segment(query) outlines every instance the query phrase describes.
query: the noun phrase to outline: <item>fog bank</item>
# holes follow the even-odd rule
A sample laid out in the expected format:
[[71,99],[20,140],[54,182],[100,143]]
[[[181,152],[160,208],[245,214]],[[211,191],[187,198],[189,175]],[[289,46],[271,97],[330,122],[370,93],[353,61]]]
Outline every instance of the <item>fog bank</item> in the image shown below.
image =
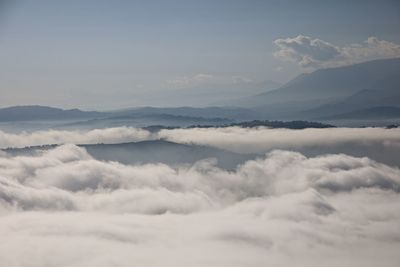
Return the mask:
[[0,262],[8,266],[131,266],[133,262],[138,266],[263,266],[267,265],[290,266],[397,266],[400,259],[398,252],[400,248],[400,170],[368,159],[336,154],[309,158],[297,152],[273,151],[255,160],[248,161],[232,172],[216,167],[214,160],[203,160],[191,166],[173,167],[163,164],[129,165],[95,160],[83,149],[74,145],[65,145],[31,156],[17,156],[3,155],[0,160]]

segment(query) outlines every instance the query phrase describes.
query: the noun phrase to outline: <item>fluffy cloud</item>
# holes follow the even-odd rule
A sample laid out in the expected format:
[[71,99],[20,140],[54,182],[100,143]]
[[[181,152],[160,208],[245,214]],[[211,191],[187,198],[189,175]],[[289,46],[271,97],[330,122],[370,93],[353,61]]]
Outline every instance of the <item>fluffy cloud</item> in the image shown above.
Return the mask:
[[279,51],[275,52],[275,56],[282,59],[292,61],[297,63],[303,67],[313,67],[322,62],[332,60],[340,55],[340,49],[329,43],[318,39],[312,39],[309,37],[301,35],[294,38],[278,39],[273,42],[279,47]]
[[93,159],[85,150],[74,145],[64,145],[33,156],[5,156],[0,159],[0,261],[7,266],[129,266],[133,263],[138,266],[205,266],[263,266],[267,265],[326,266],[397,266],[399,260],[400,236],[398,230],[400,226],[400,170],[368,159],[336,154],[309,158],[299,153],[286,151],[273,151],[262,157],[247,162],[233,171],[217,168],[211,160],[200,161],[192,166],[173,167],[161,164],[143,165],[125,165],[114,162],[103,162]]
[[399,170],[379,164],[366,158],[355,158],[344,155],[333,155],[314,158],[307,158],[301,154],[294,152],[277,151],[269,153],[267,157],[248,161],[232,173],[216,167],[214,161],[205,160],[188,167],[173,168],[167,165],[125,165],[114,162],[103,162],[93,159],[85,150],[74,145],[64,145],[35,156],[22,156],[2,158],[0,162],[1,194],[4,205],[9,204],[11,208],[29,209],[49,209],[103,210],[107,208],[123,212],[161,213],[166,212],[184,213],[231,205],[249,198],[279,195],[302,191],[312,188],[334,192],[351,190],[367,187],[374,187],[396,191],[400,189]]
[[296,62],[301,67],[310,69],[315,68],[340,66],[357,63],[370,60],[388,58],[400,57],[400,45],[395,43],[379,39],[375,37],[370,37],[364,42],[360,44],[352,44],[348,46],[340,47],[325,41],[318,39],[313,39],[307,36],[300,35],[293,38],[288,38],[278,39],[273,42],[278,46],[278,51],[274,53],[276,57],[286,61]]

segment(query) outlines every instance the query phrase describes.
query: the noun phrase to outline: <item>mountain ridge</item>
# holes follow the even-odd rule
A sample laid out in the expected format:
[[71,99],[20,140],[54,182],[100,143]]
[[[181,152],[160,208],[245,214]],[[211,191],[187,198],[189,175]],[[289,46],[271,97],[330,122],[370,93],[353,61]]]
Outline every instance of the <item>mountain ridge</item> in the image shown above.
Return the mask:
[[[341,67],[321,69],[307,74],[302,74],[296,77],[278,89],[242,99],[244,102],[234,103],[242,107],[251,108],[262,114],[272,116],[269,118],[276,118],[281,119],[286,116],[297,119],[313,117],[310,113],[315,112],[322,112],[323,105],[330,105],[337,104],[344,101],[353,95],[363,92],[370,92],[362,90],[374,90],[374,101],[381,99],[380,105],[385,101],[400,102],[399,83],[400,85],[400,58],[375,60]],[[360,107],[364,108],[371,107],[371,103],[366,103]],[[336,112],[341,112],[343,107],[338,107]],[[321,108],[318,110],[312,110],[315,108]],[[385,95],[377,97],[380,94]],[[309,110],[312,112],[305,112]]]
[[104,112],[90,111],[83,111],[79,109],[64,109],[46,106],[38,105],[20,105],[18,106],[12,106],[8,107],[0,108],[0,121],[24,121],[47,120],[58,120],[82,118],[88,118],[95,117],[104,116]]

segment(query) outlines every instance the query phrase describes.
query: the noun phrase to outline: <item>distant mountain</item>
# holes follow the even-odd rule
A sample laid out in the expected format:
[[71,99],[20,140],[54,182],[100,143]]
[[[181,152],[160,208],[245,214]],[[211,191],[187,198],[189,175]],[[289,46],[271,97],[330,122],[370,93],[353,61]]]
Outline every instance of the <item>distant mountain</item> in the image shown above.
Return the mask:
[[167,127],[171,126],[178,127],[186,127],[192,125],[223,125],[232,123],[234,120],[215,117],[197,117],[180,115],[176,115],[160,113],[138,112],[122,112],[120,113],[113,113],[113,114],[103,118],[98,118],[58,125],[57,128],[84,128],[88,129],[114,127],[126,126],[135,127],[145,127],[153,125],[163,125]]
[[[283,118],[287,117],[296,118],[309,118],[312,112],[315,112],[314,116],[325,110],[325,106],[347,102],[346,107],[350,106],[358,102],[356,109],[370,107],[372,103],[376,106],[378,104],[392,105],[392,103],[400,103],[399,93],[400,81],[400,58],[390,59],[376,60],[348,66],[333,68],[321,69],[308,74],[302,74],[283,86],[275,90],[256,95],[252,97],[245,98],[233,104],[249,108],[250,107],[260,113],[264,114],[270,118]],[[332,107],[332,112],[342,112],[343,104],[336,107]],[[318,107],[323,107],[324,110],[312,110]],[[299,113],[307,110],[312,111],[310,112]]]
[[225,118],[231,120],[246,120],[258,118],[258,114],[254,111],[250,109],[233,107],[206,107],[200,108],[184,106],[185,107],[172,107],[166,108],[146,107],[130,109],[118,112],[119,114],[128,116],[133,115],[142,115],[146,114],[148,115],[161,114],[179,116],[199,117],[206,118]]
[[[87,119],[89,127],[105,127],[125,125],[144,127],[152,125],[179,126],[189,126],[195,124],[208,125],[219,125],[242,121],[259,120],[312,120],[323,117],[330,117],[359,110],[388,106],[393,107],[400,107],[400,58],[377,60],[342,67],[321,69],[308,74],[303,74],[277,89],[264,92],[253,96],[241,98],[237,100],[230,100],[232,96],[227,92],[234,92],[229,90],[224,94],[228,97],[226,107],[168,107],[164,108],[146,107],[121,110],[110,112],[89,112],[76,109],[66,110],[40,106],[26,106],[12,107],[0,109],[0,121],[4,122],[46,120]],[[241,92],[246,92],[245,83],[240,83],[242,87]],[[217,92],[214,100],[218,101]],[[182,99],[177,98],[182,104]],[[201,89],[197,93],[202,94]]]
[[319,116],[332,116],[346,112],[350,112],[362,109],[369,109],[375,107],[383,107],[385,106],[400,107],[400,69],[399,74],[384,78],[370,85],[365,89],[357,92],[344,99],[320,106],[316,108],[308,110],[303,113],[310,117],[315,117],[315,113]]
[[104,116],[104,113],[99,112],[87,111],[82,111],[78,109],[73,109],[67,110],[56,108],[44,106],[39,106],[34,105],[30,106],[18,106],[3,108],[0,109],[0,121],[6,122],[19,121],[24,121],[47,120],[64,120],[69,119],[88,118],[92,118]]
[[[337,126],[332,125],[318,122],[304,121],[280,121],[274,120],[276,121],[262,120],[264,121],[258,120],[251,121],[246,121],[235,123],[219,125],[193,125],[185,128],[210,128],[214,127],[216,128],[231,127],[238,126],[236,127],[248,128],[263,127],[272,128],[295,129],[319,128],[333,128]],[[166,127],[162,128],[162,126],[151,126],[145,128],[154,131],[157,129],[171,129],[171,127]]]
[[[80,128],[87,129],[124,126],[139,127],[144,127],[154,125],[185,127],[192,125],[223,125],[232,123],[238,121],[257,118],[255,112],[248,109],[238,108],[223,108],[219,107],[197,108],[188,107],[166,108],[156,108],[150,107],[126,109],[106,112],[82,111],[77,109],[65,110],[57,108],[42,106],[17,106],[0,109],[0,122],[9,123],[6,125],[2,124],[3,129],[18,130],[36,130],[50,128],[66,129],[73,128]],[[12,127],[6,126],[10,123]]]
[[383,106],[381,107],[377,107],[362,109],[350,112],[342,113],[335,115],[325,117],[321,117],[318,119],[323,120],[341,120],[345,119],[362,120],[381,119],[385,119],[400,118],[400,107]]
[[303,121],[265,121],[253,120],[255,121],[251,121],[236,123],[231,124],[230,126],[237,126],[245,128],[251,128],[263,126],[266,127],[275,128],[296,129],[318,128],[333,128],[336,126],[317,122]]

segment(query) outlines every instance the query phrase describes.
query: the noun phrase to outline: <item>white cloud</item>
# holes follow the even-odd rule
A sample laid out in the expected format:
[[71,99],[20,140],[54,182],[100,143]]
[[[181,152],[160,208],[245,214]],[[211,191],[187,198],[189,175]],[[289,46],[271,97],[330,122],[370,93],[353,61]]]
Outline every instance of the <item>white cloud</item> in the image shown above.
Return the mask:
[[200,73],[189,77],[190,76],[186,76],[178,77],[175,79],[168,80],[165,82],[169,85],[171,85],[179,87],[192,86],[193,84],[197,84],[210,81],[214,79],[214,76],[210,74],[204,74]]
[[300,35],[293,38],[288,38],[278,39],[273,42],[278,46],[278,51],[273,54],[278,58],[287,61],[295,62],[301,67],[310,69],[317,68],[340,66],[363,62],[370,60],[379,59],[400,57],[400,45],[395,43],[379,39],[375,37],[370,37],[364,42],[360,44],[353,44],[341,47],[319,39],[314,39],[307,36]]
[[331,60],[340,55],[340,49],[327,42],[323,41],[319,39],[312,39],[309,37],[301,35],[294,38],[278,39],[273,42],[280,48],[275,54],[276,57],[286,60],[292,61],[298,63],[302,67],[313,67],[320,63],[326,61]]
[[397,266],[399,261],[400,235],[398,230],[400,226],[400,170],[363,158],[357,158],[339,154],[308,158],[298,152],[274,151],[256,160],[249,161],[234,171],[228,171],[215,167],[211,161],[199,162],[193,166],[173,168],[162,164],[133,166],[95,160],[83,149],[70,144],[33,156],[2,157],[0,163],[0,262],[7,266],[143,266],[293,266]]
[[227,127],[223,128],[199,128],[163,130],[157,133],[151,133],[142,129],[126,127],[119,127],[115,128],[99,129],[87,131],[62,131],[54,130],[15,134],[0,132],[0,148],[31,146],[49,144],[64,144],[68,143],[77,144],[116,143],[133,142],[145,140],[163,139],[177,143],[203,145],[215,147],[239,153],[252,153],[263,154],[275,149],[293,150],[312,156],[329,153],[343,153],[359,157],[366,156],[386,164],[400,166],[400,159],[397,155],[400,148],[400,129],[368,128],[347,128],[313,129],[296,130],[284,129]]
[[283,129],[274,129],[262,127],[254,128],[229,127],[209,128],[164,129],[157,133],[150,133],[149,131],[138,128],[128,127],[117,127],[111,128],[78,131],[78,130],[67,131],[55,130],[39,131],[28,133],[24,132],[20,133],[8,133],[0,131],[0,148],[15,147],[21,147],[50,144],[64,144],[68,143],[75,144],[119,143],[140,141],[145,140],[164,139],[178,143],[207,145],[221,148],[241,153],[265,153],[273,149],[297,149],[306,146],[326,146],[335,147],[341,144],[357,143],[361,144],[370,145],[378,143],[385,147],[389,147],[400,148],[400,129],[368,128],[337,128],[321,129],[311,128],[299,130]]
[[0,131],[0,148],[15,147],[21,147],[51,144],[63,144],[67,143],[80,144],[113,143],[131,142],[151,139],[151,133],[143,129],[128,127],[117,127],[113,128],[98,129],[86,131],[81,131],[75,130],[71,131],[57,130],[52,130],[40,131],[29,133],[24,132],[17,134]]
[[312,129],[295,130],[285,129],[253,128],[228,127],[224,128],[199,128],[185,129],[163,130],[158,134],[159,137],[167,140],[180,143],[206,145],[212,146],[240,153],[265,153],[274,149],[281,149],[299,151],[311,155],[315,155],[327,153],[344,153],[357,156],[368,156],[387,164],[394,164],[400,166],[400,161],[396,155],[400,148],[400,129],[366,128],[346,128]]

